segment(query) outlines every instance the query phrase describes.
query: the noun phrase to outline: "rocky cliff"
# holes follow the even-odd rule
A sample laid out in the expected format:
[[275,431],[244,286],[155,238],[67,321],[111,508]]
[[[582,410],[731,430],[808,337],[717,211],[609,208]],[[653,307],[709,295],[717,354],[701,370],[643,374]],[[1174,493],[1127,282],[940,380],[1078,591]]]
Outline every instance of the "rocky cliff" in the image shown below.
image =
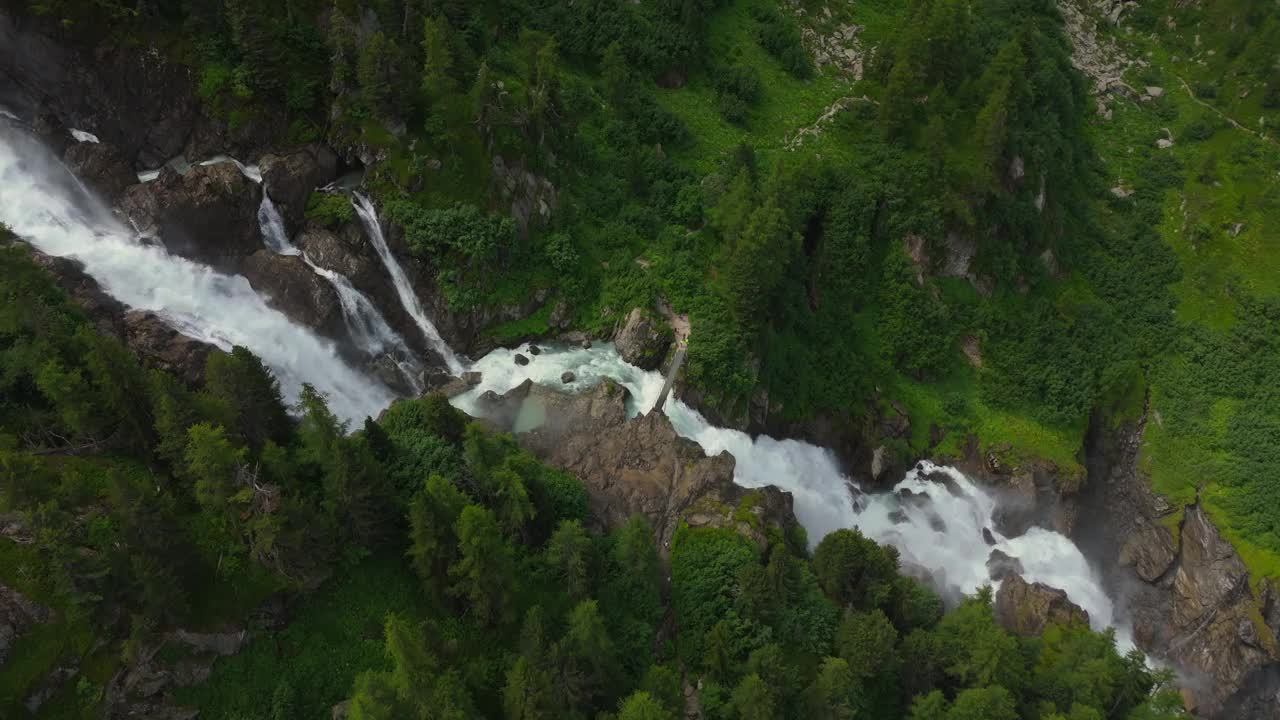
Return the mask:
[[1199,503],[1178,509],[1154,493],[1137,463],[1146,418],[1113,431],[1107,422],[1099,419],[1090,430],[1086,449],[1089,482],[1080,497],[1080,513],[1074,534],[1078,543],[1099,566],[1121,613],[1132,622],[1135,641],[1144,650],[1175,665],[1190,705],[1200,716],[1249,720],[1275,720],[1280,714],[1280,598],[1271,582],[1253,583],[1245,564]]

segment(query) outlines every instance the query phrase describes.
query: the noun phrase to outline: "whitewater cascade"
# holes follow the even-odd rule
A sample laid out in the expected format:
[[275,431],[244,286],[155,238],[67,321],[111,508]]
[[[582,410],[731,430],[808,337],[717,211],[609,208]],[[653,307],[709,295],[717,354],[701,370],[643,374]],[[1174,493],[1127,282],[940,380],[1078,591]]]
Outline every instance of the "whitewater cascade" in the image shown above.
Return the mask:
[[[1000,550],[1022,561],[1024,579],[1060,588],[1089,613],[1091,623],[1097,630],[1117,625],[1113,605],[1080,550],[1066,536],[1037,527],[1016,538],[1006,538],[995,530],[996,498],[955,469],[921,461],[890,493],[862,494],[840,470],[832,451],[797,440],[781,440],[713,426],[679,398],[670,396],[663,409],[679,435],[698,442],[709,456],[725,451],[736,457],[735,483],[750,488],[774,485],[793,494],[796,517],[806,529],[812,545],[836,529],[856,527],[873,540],[898,547],[905,569],[925,569],[938,589],[972,593],[991,582],[986,563],[992,550]],[[585,348],[543,345],[538,356],[525,352],[530,364],[521,367],[514,362],[515,349],[497,349],[474,363],[472,369],[482,372],[481,384],[452,400],[456,406],[474,415],[480,414],[476,398],[488,389],[502,394],[528,379],[538,384],[580,391],[609,378],[629,389],[628,412],[633,415],[653,410],[665,380],[659,371],[644,371],[624,362],[610,343]],[[1116,628],[1121,652],[1133,646],[1126,628]],[[560,379],[563,372],[573,372],[577,380],[565,386]],[[982,537],[986,528],[996,542],[989,547]],[[940,472],[948,482],[928,479]]]
[[[376,415],[395,398],[389,389],[344,362],[334,346],[267,305],[245,280],[169,254],[160,246],[142,242],[84,188],[48,150],[24,132],[0,126],[0,221],[43,253],[76,259],[113,296],[130,307],[153,311],[185,335],[226,348],[243,344],[270,365],[289,401],[297,399],[305,382],[327,395],[332,410],[342,419],[355,422]],[[708,454],[731,453],[736,459],[735,482],[745,487],[777,486],[793,494],[795,511],[813,543],[838,528],[856,527],[872,539],[897,546],[905,564],[926,570],[936,584],[970,593],[989,582],[986,561],[993,548],[1020,559],[1025,579],[1061,588],[1088,613],[1096,629],[1117,624],[1112,604],[1078,548],[1063,535],[1039,528],[1009,539],[995,531],[996,498],[957,471],[922,461],[889,493],[861,494],[842,473],[831,451],[797,440],[782,440],[716,427],[674,396],[663,407],[677,433],[699,443]],[[453,400],[456,405],[475,414],[477,396],[488,390],[504,393],[527,379],[557,388],[565,370],[578,378],[566,388],[579,391],[608,378],[629,388],[629,414],[652,411],[665,381],[662,374],[628,365],[607,342],[590,349],[550,346],[523,367],[513,363],[514,349],[497,349],[473,365],[483,374],[480,385]],[[424,314],[404,272],[390,252],[369,200],[357,194],[352,202],[392,278],[403,304],[455,374],[464,368]],[[386,343],[394,333],[367,300],[340,274],[311,265],[334,284],[352,323],[369,322],[362,344]],[[267,245],[278,252],[301,255],[288,241],[278,214],[268,198],[258,212]],[[1117,629],[1122,651],[1132,644],[1124,627]],[[981,536],[988,529],[996,543],[989,548]],[[236,163],[251,178],[257,169]]]
[[267,305],[242,276],[224,274],[202,265],[169,254],[159,245],[142,243],[131,230],[124,227],[100,201],[84,191],[68,170],[36,140],[18,129],[0,127],[0,221],[37,249],[49,255],[74,258],[111,295],[129,307],[152,311],[185,335],[226,348],[241,344],[254,352],[273,370],[289,403],[297,400],[305,382],[325,394],[335,415],[355,423],[384,409],[395,398],[389,389],[343,362],[334,344],[320,338]]
[[257,215],[264,242],[268,249],[277,254],[291,256],[302,255],[302,252],[289,241],[288,236],[283,219],[268,193],[263,189],[262,200]]
[[300,256],[303,261],[315,274],[329,282],[337,295],[349,336],[359,350],[370,357],[389,355],[394,358],[414,393],[420,393],[422,388],[418,378],[421,367],[404,341],[390,326],[371,300],[357,289],[346,276],[315,264],[307,255],[289,241],[283,219],[268,193],[264,190],[258,218],[265,245],[279,255]]
[[374,207],[367,197],[359,193],[353,193],[352,203],[365,229],[366,233],[391,277],[398,296],[403,306],[418,326],[429,344],[443,359],[451,373],[458,375],[464,371],[465,367],[440,334],[435,326],[427,316],[405,272],[390,250],[385,238]]

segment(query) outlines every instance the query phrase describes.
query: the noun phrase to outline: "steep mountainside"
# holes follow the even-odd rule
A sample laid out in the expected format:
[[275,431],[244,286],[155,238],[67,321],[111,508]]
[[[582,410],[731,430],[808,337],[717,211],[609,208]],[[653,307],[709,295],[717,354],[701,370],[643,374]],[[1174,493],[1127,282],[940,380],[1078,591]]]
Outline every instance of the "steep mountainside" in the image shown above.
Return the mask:
[[[225,0],[0,0],[0,199],[15,231],[83,229],[100,253],[41,251],[4,238],[0,330],[0,707],[25,717],[86,717],[99,711],[155,717],[251,717],[274,692],[273,718],[313,716],[349,696],[351,717],[770,717],[1057,718],[1177,716],[1167,689],[1180,686],[1185,708],[1206,717],[1275,718],[1280,708],[1280,290],[1280,12],[1273,0]],[[706,458],[659,413],[633,420],[608,384],[576,397],[529,386],[487,402],[500,421],[533,392],[559,421],[513,438],[470,425],[434,395],[378,413],[392,398],[470,386],[468,358],[529,341],[614,342],[627,362],[674,373],[674,393],[716,425],[830,447],[857,492],[885,491],[922,457],[953,464],[990,486],[1001,503],[994,529],[1013,538],[1038,527],[1072,537],[1099,569],[1137,645],[1179,670],[1176,683],[1079,628],[1082,612],[1052,588],[1018,579],[1000,599],[985,594],[938,618],[935,596],[897,574],[897,556],[840,533],[815,555],[782,493],[742,491],[729,456]],[[207,304],[142,286],[162,266]],[[93,274],[132,235],[125,284]],[[1094,659],[1107,681],[1050,679]],[[337,644],[347,645],[334,668],[309,666]],[[991,657],[964,656],[979,638]]]

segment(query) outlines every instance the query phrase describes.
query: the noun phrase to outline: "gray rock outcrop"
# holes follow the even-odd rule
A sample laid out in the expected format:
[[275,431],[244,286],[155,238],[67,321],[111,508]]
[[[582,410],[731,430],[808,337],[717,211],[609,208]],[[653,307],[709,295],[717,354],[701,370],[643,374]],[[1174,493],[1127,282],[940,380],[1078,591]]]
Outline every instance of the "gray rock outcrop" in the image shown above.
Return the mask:
[[257,216],[262,190],[257,184],[246,178],[234,164],[228,162],[193,167],[183,175],[167,166],[154,182],[130,186],[120,201],[120,208],[144,234],[160,238],[171,253],[224,268],[264,247]]
[[986,563],[990,578],[995,581],[1003,580],[1010,575],[1019,576],[1024,572],[1024,568],[1020,560],[1000,550],[992,550]]
[[615,336],[614,340],[617,351],[626,362],[645,370],[655,370],[662,362],[672,341],[673,335],[670,329],[652,318],[639,308],[634,308],[628,315],[624,323]]
[[128,163],[154,168],[181,153],[191,128],[199,118],[198,103],[194,93],[195,79],[189,67],[166,60],[166,53],[128,43],[90,48],[66,42],[66,34],[36,14],[15,13],[0,7],[0,103],[29,118],[47,112],[63,126],[91,130],[104,142],[117,147]]
[[277,206],[291,235],[297,232],[303,224],[307,202],[313,190],[328,184],[337,178],[338,159],[335,153],[325,146],[313,143],[284,154],[264,156],[260,162],[265,190]]
[[296,321],[332,338],[345,336],[345,323],[341,304],[333,285],[317,274],[298,256],[279,255],[269,250],[262,249],[243,259],[239,266],[240,271],[269,304]]
[[[526,383],[506,394],[489,398],[485,404],[489,419],[505,430],[520,416],[529,414],[531,403],[546,420],[539,427],[517,435],[518,441],[545,462],[580,479],[587,490],[591,517],[604,531],[621,525],[636,513],[643,514],[652,525],[664,551],[682,519],[693,525],[730,526],[753,538],[759,532],[751,527],[741,527],[732,510],[749,491],[733,483],[735,459],[726,452],[710,458],[697,443],[678,436],[666,415],[657,412],[628,419],[626,411],[627,389],[605,381],[585,393],[573,394]],[[762,489],[752,511],[765,521],[788,527],[795,524],[790,495],[775,488]]]
[[1004,575],[1001,586],[996,595],[994,609],[997,622],[1006,630],[1022,636],[1039,636],[1050,623],[1064,626],[1079,623],[1088,625],[1088,613],[1069,599],[1065,591],[1039,583],[1027,583],[1019,574],[1010,572]]

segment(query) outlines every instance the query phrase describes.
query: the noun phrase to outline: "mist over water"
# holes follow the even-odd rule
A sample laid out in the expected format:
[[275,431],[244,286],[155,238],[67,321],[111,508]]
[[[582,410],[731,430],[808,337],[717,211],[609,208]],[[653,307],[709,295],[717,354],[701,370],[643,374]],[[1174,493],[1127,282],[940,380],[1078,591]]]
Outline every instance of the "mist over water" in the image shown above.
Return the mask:
[[[904,568],[923,568],[939,591],[974,593],[984,585],[999,586],[990,580],[986,560],[995,548],[1021,560],[1024,579],[1060,588],[1089,613],[1094,629],[1117,625],[1112,603],[1079,549],[1066,536],[1037,527],[1016,538],[1006,538],[995,531],[996,498],[955,469],[922,461],[889,493],[864,494],[842,473],[832,451],[797,440],[780,440],[712,426],[698,412],[673,396],[663,409],[677,433],[698,443],[710,456],[726,451],[736,458],[735,483],[750,488],[774,485],[793,494],[796,517],[807,530],[811,546],[836,529],[857,527],[866,536],[899,549]],[[538,384],[581,391],[608,378],[625,386],[630,392],[629,415],[652,412],[665,380],[659,372],[645,371],[625,363],[609,343],[587,348],[542,345],[539,356],[518,348],[531,362],[521,367],[512,359],[518,350],[498,349],[477,361],[471,369],[482,372],[482,384],[453,399],[454,405],[474,415],[480,413],[475,400],[486,390],[504,393],[528,379]],[[1122,652],[1133,646],[1126,628],[1119,627],[1116,634]],[[565,386],[559,378],[566,371],[573,371],[577,380]],[[983,528],[990,530],[997,544],[988,547],[982,536]],[[927,478],[932,473],[942,473],[951,481],[945,484]],[[897,494],[904,489],[923,497],[913,501]]]
[[0,127],[0,220],[30,244],[49,255],[75,258],[114,297],[130,307],[155,312],[183,334],[228,349],[237,344],[251,349],[276,373],[287,401],[296,401],[305,382],[326,395],[333,412],[343,419],[357,422],[367,415],[376,415],[394,398],[389,389],[343,362],[335,346],[268,306],[243,277],[227,275],[167,253],[162,246],[143,243],[96,199],[90,196],[52,154],[31,137],[15,129]]

